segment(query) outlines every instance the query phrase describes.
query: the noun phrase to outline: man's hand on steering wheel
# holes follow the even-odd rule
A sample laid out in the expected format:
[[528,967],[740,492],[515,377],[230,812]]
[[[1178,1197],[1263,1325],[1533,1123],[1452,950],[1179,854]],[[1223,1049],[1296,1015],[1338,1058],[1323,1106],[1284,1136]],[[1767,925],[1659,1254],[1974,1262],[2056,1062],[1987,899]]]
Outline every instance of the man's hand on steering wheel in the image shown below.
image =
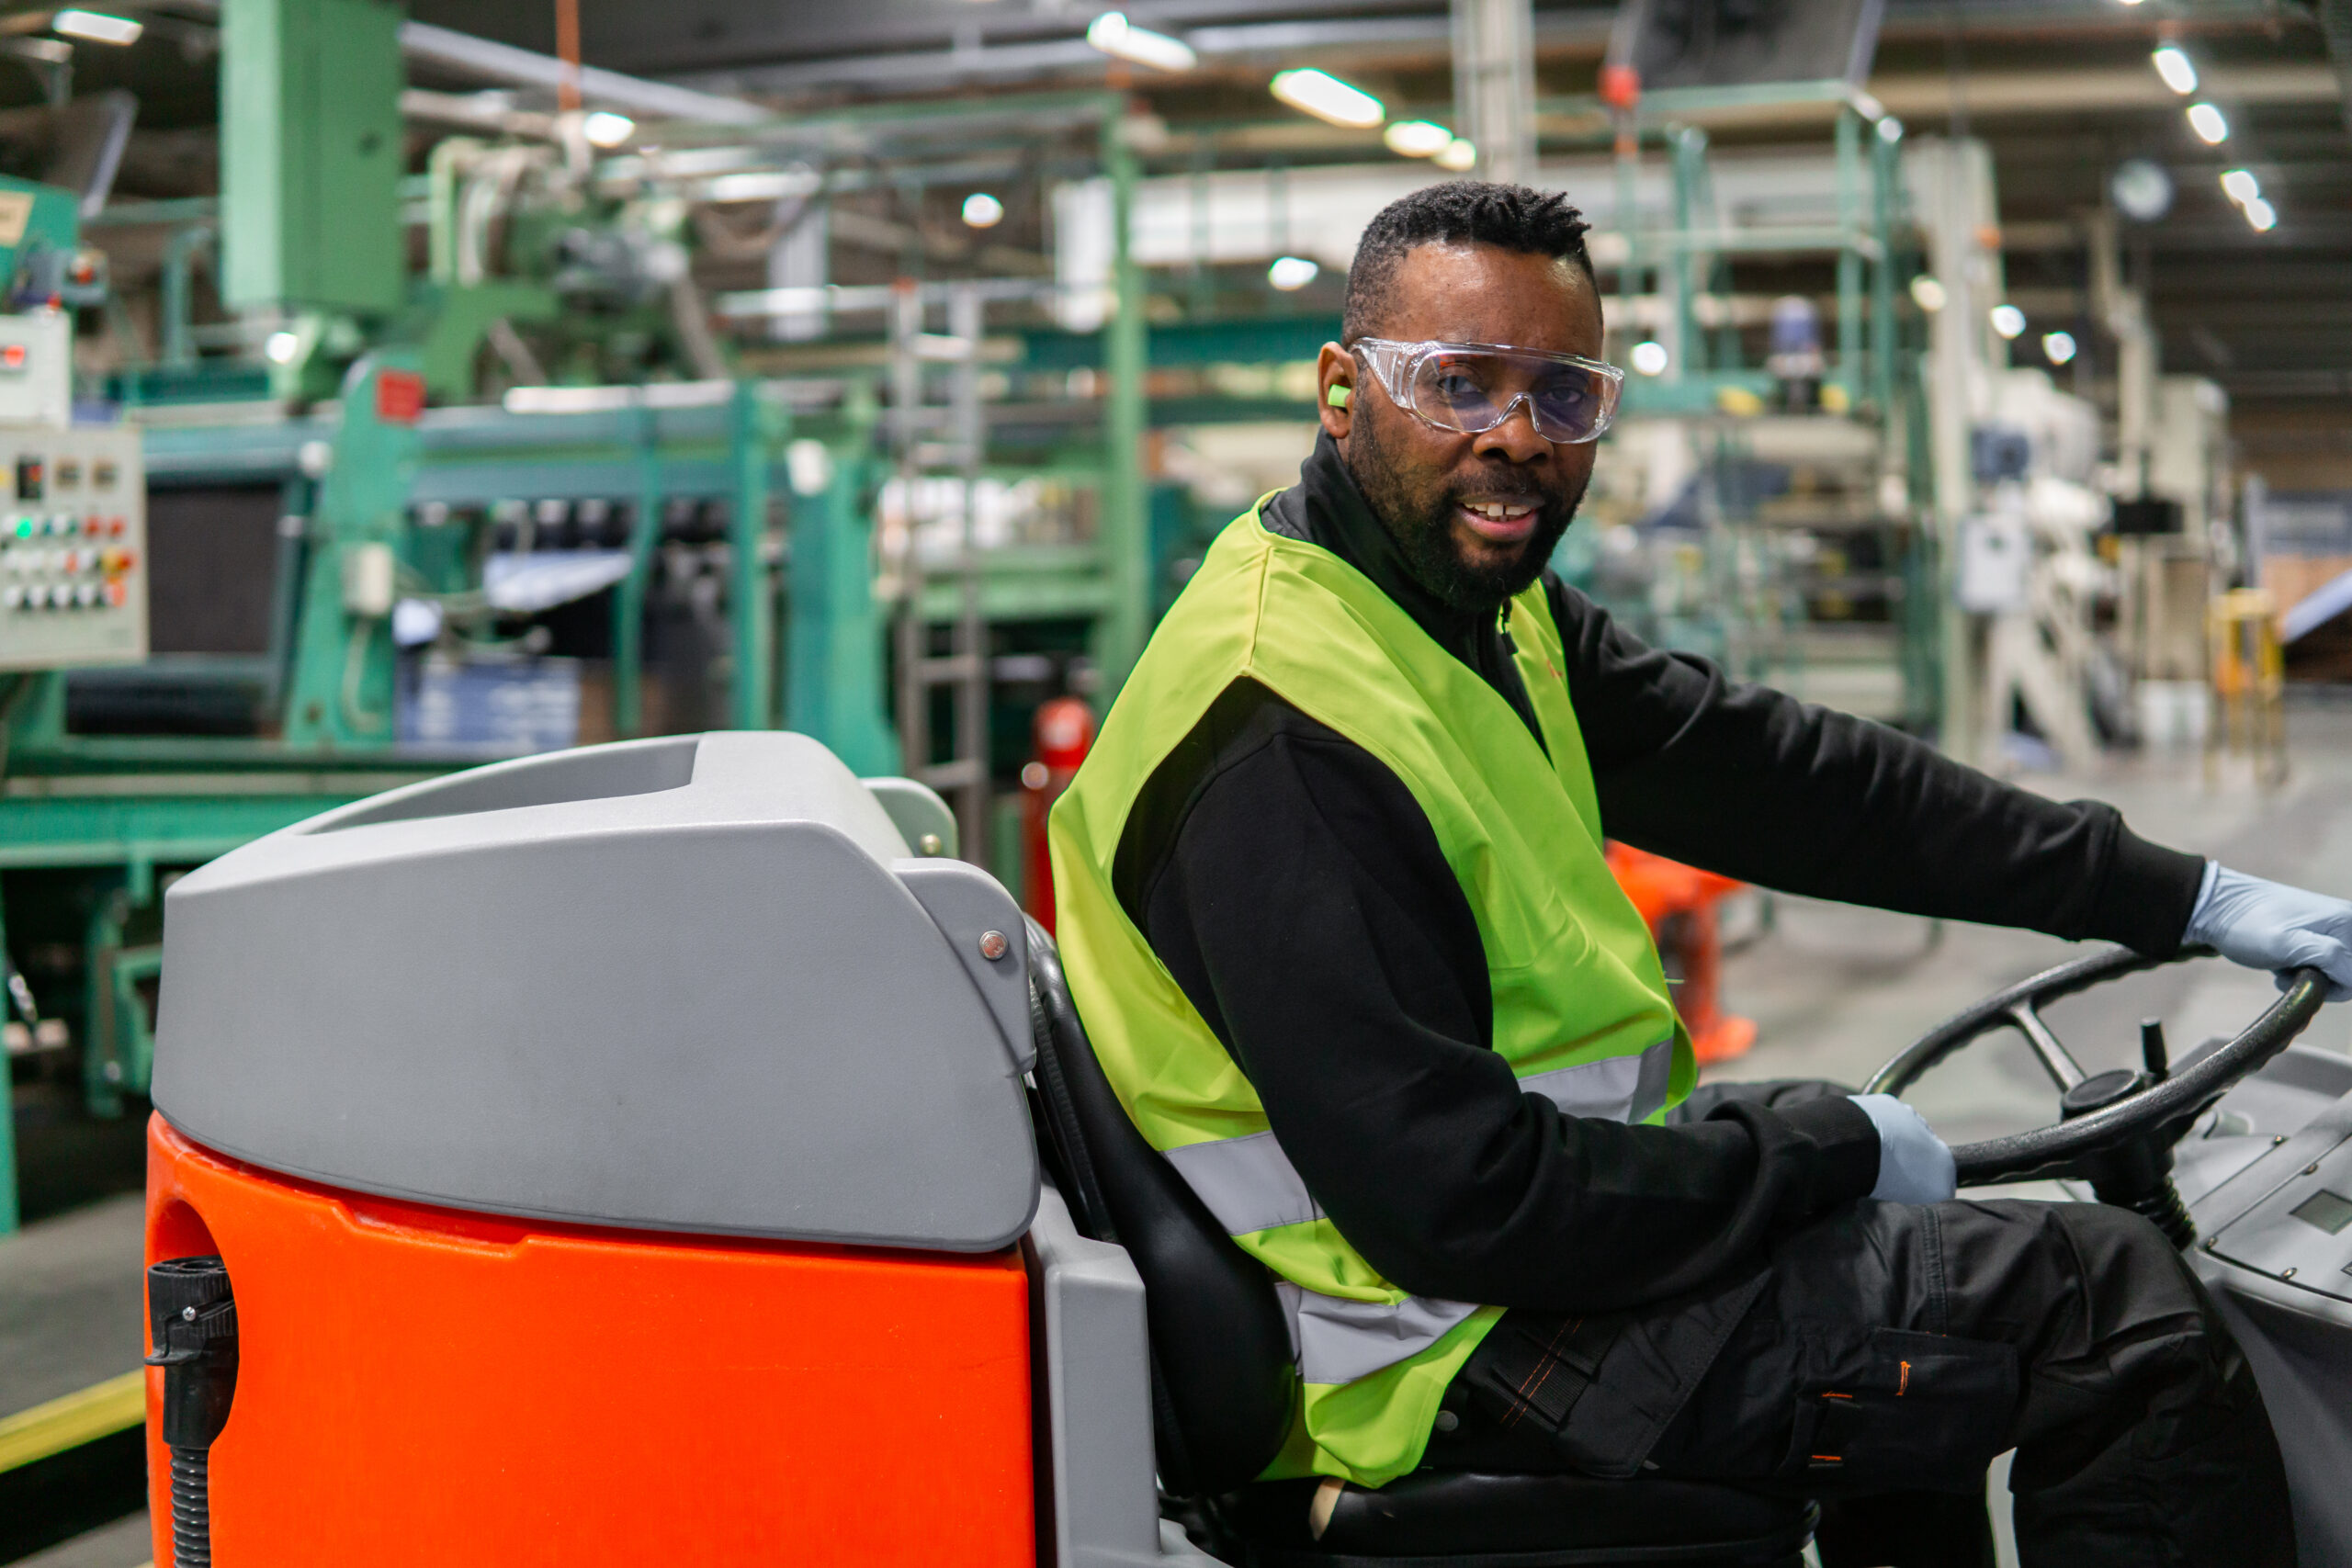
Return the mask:
[[1870,1118],[1880,1137],[1879,1176],[1870,1197],[1886,1201],[1930,1205],[1952,1199],[1956,1190],[1956,1164],[1951,1149],[1915,1109],[1892,1095],[1881,1093],[1849,1097]]
[[2205,880],[2184,940],[2186,945],[2208,945],[2240,964],[2275,972],[2279,988],[2285,991],[2296,968],[2320,969],[2330,980],[2327,1001],[2352,999],[2352,903],[2229,870],[2210,861]]

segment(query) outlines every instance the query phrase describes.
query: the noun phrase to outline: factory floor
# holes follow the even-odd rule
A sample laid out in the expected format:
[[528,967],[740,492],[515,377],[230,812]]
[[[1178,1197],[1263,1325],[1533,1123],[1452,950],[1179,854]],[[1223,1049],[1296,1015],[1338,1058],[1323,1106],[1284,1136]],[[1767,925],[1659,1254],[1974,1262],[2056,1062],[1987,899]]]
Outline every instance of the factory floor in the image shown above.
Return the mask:
[[[1856,1084],[1927,1027],[1984,994],[2083,949],[2036,934],[1958,926],[1778,896],[1747,944],[1724,964],[1725,1005],[1758,1022],[1758,1044],[1742,1059],[1709,1070],[1713,1077],[1821,1077]],[[2064,798],[2089,794],[2116,803],[2141,834],[2258,874],[2352,894],[2352,708],[2298,707],[2290,717],[2292,771],[2281,788],[2258,790],[2243,761],[2225,767],[2218,785],[2207,787],[2199,754],[2149,752],[2110,759],[2086,777],[2025,776],[2021,783]],[[0,1240],[0,1417],[131,1370],[140,1358],[140,1202],[125,1192],[127,1146],[77,1145],[90,1201],[69,1207],[62,1191],[17,1235]],[[2268,979],[2208,962],[2172,968],[2052,1008],[2051,1023],[2090,1069],[2136,1061],[2139,1019],[2163,1015],[2176,1051],[2243,1026],[2274,998]],[[1993,1039],[1933,1073],[1910,1097],[1950,1140],[1961,1143],[2053,1120],[2054,1094],[2020,1041]],[[151,1557],[143,1513],[18,1560],[40,1568],[134,1568]],[[2325,1013],[2307,1041],[2346,1051],[2352,1010]],[[28,1170],[28,1197],[41,1175]]]

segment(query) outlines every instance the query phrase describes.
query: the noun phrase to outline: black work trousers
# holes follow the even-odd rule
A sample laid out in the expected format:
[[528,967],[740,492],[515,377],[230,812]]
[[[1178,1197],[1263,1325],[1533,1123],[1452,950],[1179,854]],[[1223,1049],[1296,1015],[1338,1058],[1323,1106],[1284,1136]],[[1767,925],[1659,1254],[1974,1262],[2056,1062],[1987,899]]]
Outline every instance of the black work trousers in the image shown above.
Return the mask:
[[1507,1314],[1449,1391],[1425,1464],[1436,1469],[1570,1469],[1628,1476],[1641,1470],[1796,1493],[1824,1501],[1824,1562],[1922,1568],[1991,1561],[1981,1501],[1987,1462],[2012,1446],[2015,1518],[2024,1568],[2230,1564],[2283,1568],[2296,1561],[2283,1465],[2250,1370],[2198,1281],[2161,1234],[2133,1213],[2096,1204],[1961,1201],[1923,1208],[1864,1201],[1786,1239],[1759,1276],[1692,1302],[1584,1319],[1518,1311]]

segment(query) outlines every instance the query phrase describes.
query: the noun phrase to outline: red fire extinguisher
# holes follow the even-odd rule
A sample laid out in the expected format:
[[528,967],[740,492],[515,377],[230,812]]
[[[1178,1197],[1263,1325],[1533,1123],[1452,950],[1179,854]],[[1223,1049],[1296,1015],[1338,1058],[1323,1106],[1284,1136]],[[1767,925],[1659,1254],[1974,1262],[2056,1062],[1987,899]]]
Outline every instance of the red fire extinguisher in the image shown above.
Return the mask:
[[1095,717],[1086,702],[1072,695],[1049,699],[1038,707],[1034,723],[1035,758],[1023,766],[1021,776],[1023,794],[1023,863],[1025,902],[1028,912],[1050,931],[1055,928],[1055,899],[1046,835],[1047,814],[1083,761],[1095,737]]

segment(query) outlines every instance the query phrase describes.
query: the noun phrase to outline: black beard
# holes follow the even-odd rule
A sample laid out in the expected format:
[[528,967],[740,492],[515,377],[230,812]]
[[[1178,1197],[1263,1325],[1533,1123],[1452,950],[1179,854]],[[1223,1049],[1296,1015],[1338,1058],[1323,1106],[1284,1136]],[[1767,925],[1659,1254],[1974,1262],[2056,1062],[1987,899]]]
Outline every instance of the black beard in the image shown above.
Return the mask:
[[1409,570],[1426,590],[1457,613],[1480,615],[1491,615],[1538,580],[1582,501],[1582,490],[1566,498],[1547,496],[1539,504],[1536,526],[1519,555],[1506,565],[1482,566],[1464,558],[1453,538],[1453,518],[1460,495],[1450,480],[1433,495],[1415,492],[1401,464],[1378,433],[1380,421],[1359,414],[1350,438],[1347,467],[1374,515],[1397,544]]

